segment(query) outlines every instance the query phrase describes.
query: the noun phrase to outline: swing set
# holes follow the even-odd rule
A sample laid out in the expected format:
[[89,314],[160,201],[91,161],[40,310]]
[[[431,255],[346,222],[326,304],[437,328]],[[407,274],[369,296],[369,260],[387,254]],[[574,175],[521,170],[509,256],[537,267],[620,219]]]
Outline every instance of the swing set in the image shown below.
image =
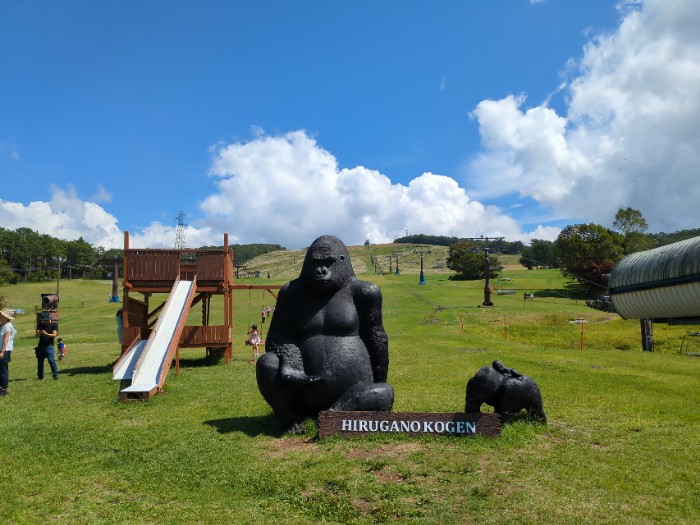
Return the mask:
[[[261,321],[260,325],[254,322],[250,322],[252,308],[252,296],[251,292],[258,289],[262,290],[262,300],[266,295],[266,291],[276,302],[277,296],[272,290],[278,290],[283,286],[279,285],[247,285],[241,284],[234,287],[238,289],[248,289],[248,301],[249,305],[247,309],[246,318],[246,327],[247,333],[249,336],[253,325],[256,325],[260,341],[259,345],[264,345],[263,326],[264,322],[269,316],[266,311],[265,301],[261,300],[261,305],[259,310],[261,313]],[[246,338],[245,345],[251,346],[250,338]]]

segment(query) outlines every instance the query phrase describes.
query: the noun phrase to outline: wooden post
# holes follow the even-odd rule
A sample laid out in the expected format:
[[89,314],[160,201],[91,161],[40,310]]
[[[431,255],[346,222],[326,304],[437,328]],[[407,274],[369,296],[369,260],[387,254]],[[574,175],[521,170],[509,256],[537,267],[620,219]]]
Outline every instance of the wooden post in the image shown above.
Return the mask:
[[113,281],[112,286],[112,296],[110,300],[112,302],[119,302],[118,289],[119,276],[118,269],[118,261],[116,257],[114,259]]
[[[227,340],[224,352],[224,359],[225,363],[229,363],[232,358],[233,307],[232,298],[232,289],[231,276],[232,268],[229,267],[228,263],[229,247],[228,234],[224,233],[224,252],[225,256],[223,285],[224,291],[224,321],[227,331]],[[235,260],[231,262],[235,265]]]
[[232,291],[228,289],[224,292],[226,326],[227,332],[227,342],[225,352],[225,362],[228,363],[232,358],[233,320]]
[[651,319],[640,319],[640,323],[642,340],[642,345],[643,351],[653,352],[654,341],[653,340],[653,323]]
[[[125,230],[124,237],[124,250],[123,269],[124,273],[122,282],[123,288],[122,322],[122,334],[129,326],[129,299],[127,275],[127,257],[126,253],[129,248],[129,232]],[[131,341],[126,342],[123,338],[121,348],[121,354],[125,353]]]
[[490,284],[490,271],[488,255],[489,255],[489,248],[484,248],[485,258],[485,278],[484,295],[484,299],[483,306],[489,307],[494,305],[491,299],[492,295],[492,288]]
[[56,291],[56,295],[59,296],[60,294],[60,284],[61,264],[61,259],[59,256],[57,259],[57,274]]
[[424,266],[423,259],[423,253],[421,250],[420,255],[420,267],[419,284],[425,284]]

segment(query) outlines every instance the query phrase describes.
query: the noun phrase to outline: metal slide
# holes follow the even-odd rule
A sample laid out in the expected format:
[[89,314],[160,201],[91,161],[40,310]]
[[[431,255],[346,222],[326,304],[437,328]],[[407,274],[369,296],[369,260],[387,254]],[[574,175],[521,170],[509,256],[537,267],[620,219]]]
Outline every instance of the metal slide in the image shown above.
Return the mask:
[[113,380],[123,380],[132,378],[134,369],[138,361],[147,342],[147,340],[137,339],[119,359],[113,367]]
[[140,341],[131,346],[129,351],[132,355],[121,360],[115,368],[113,379],[129,379],[129,371],[131,371],[131,385],[120,391],[120,399],[124,400],[137,399],[148,399],[162,387],[175,351],[178,345],[180,334],[186,320],[195,290],[194,281],[177,281],[174,285],[163,309],[154,328],[145,344],[139,345]]

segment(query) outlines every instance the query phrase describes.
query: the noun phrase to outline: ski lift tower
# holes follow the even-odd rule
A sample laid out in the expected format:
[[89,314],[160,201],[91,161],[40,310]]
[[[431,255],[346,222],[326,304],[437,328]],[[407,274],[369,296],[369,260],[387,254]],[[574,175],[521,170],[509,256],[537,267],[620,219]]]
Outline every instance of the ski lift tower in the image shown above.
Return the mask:
[[424,272],[424,261],[423,259],[425,254],[431,253],[428,246],[419,246],[413,253],[420,253],[420,268],[419,285],[424,285],[426,284]]
[[[492,297],[492,292],[493,288],[490,282],[490,271],[498,268],[489,266],[489,253],[492,252],[499,253],[502,247],[505,237],[487,237],[481,236],[477,237],[466,238],[466,240],[478,243],[478,244],[484,252],[485,259],[484,264],[485,281],[483,306],[489,307],[493,306]],[[484,243],[489,243],[490,242],[495,242],[498,249],[493,249],[487,244],[484,247]]]

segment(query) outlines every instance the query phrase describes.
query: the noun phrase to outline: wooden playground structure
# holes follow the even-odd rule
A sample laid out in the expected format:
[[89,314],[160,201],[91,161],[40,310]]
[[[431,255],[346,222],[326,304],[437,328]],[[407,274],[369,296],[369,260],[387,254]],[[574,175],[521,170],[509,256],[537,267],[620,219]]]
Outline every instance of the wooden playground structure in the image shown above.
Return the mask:
[[[274,297],[273,289],[280,289],[280,285],[256,285],[234,284],[234,266],[233,255],[228,244],[228,234],[224,234],[223,248],[209,249],[132,249],[129,244],[129,232],[126,231],[124,241],[123,309],[121,356],[114,368],[139,342],[153,339],[158,327],[158,321],[180,282],[192,282],[191,289],[184,300],[176,322],[168,330],[171,334],[157,378],[157,387],[135,395],[120,393],[120,400],[147,399],[161,390],[173,359],[179,376],[179,348],[205,348],[207,355],[214,353],[223,353],[225,362],[229,362],[232,356],[233,326],[233,289],[265,289]],[[215,296],[221,296],[223,301],[223,319],[217,319],[218,324],[212,324],[212,301]],[[201,323],[197,325],[186,324],[190,309],[201,304]],[[150,304],[153,294],[168,294],[168,301],[154,307]],[[136,357],[132,366],[138,368],[142,358]],[[135,297],[136,292],[142,295],[141,299]]]
[[[178,338],[178,348],[200,347],[210,350],[222,349],[226,360],[230,360],[232,349],[233,307],[232,302],[233,278],[233,257],[228,246],[228,235],[224,234],[224,245],[222,250],[181,249],[130,249],[129,244],[129,233],[125,231],[124,252],[123,302],[123,321],[122,354],[136,338],[147,339],[155,323],[162,304],[150,310],[149,300],[154,293],[169,294],[178,279],[195,281],[195,295],[190,306],[201,304],[201,326],[183,326]],[[223,324],[210,325],[211,300],[215,295],[223,297]],[[134,293],[142,293],[142,300],[133,297]]]

